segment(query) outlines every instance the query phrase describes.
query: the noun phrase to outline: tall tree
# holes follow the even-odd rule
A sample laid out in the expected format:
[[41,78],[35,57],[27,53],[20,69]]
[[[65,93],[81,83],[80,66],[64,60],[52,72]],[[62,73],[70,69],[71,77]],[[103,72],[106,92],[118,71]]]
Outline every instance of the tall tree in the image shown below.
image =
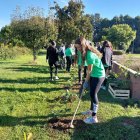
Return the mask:
[[82,2],[76,3],[78,2],[71,1],[67,4],[69,5],[62,8],[56,3],[55,7],[57,19],[58,21],[58,31],[59,29],[58,39],[68,43],[68,44],[72,42],[72,40],[75,40],[79,35],[83,35],[84,36],[88,39],[92,39],[92,25],[89,16],[82,14],[84,13],[83,8],[84,10],[84,6]]

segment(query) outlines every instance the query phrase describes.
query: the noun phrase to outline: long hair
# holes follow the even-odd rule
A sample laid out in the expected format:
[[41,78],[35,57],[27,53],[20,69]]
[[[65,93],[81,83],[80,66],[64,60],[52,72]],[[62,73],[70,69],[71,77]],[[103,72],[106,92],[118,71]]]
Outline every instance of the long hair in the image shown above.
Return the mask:
[[[113,50],[112,43],[110,41],[106,40],[103,42],[103,50],[105,47],[109,47],[112,52]],[[106,46],[107,43],[109,46]]]
[[75,42],[75,44],[77,44],[81,45],[82,49],[83,58],[86,54],[87,50],[89,50],[94,53],[100,58],[102,57],[102,55],[90,42],[83,37],[78,38]]

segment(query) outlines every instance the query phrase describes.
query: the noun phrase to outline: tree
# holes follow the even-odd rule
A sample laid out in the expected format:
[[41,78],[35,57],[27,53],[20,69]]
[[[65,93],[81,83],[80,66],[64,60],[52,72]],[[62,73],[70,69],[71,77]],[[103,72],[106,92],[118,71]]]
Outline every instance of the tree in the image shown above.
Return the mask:
[[135,46],[134,50],[135,52],[139,52],[140,54],[140,16],[136,16],[138,17],[135,17],[134,22],[134,26],[137,32],[135,41],[134,42],[134,48]]
[[[12,22],[11,25],[13,30],[13,34],[14,38],[16,38],[23,41],[27,47],[32,49],[33,53],[33,60],[36,61],[37,57],[38,50],[42,47],[43,47],[46,42],[48,36],[50,36],[50,32],[52,32],[51,27],[47,22],[45,18],[43,16],[43,9],[42,9],[38,7],[30,7],[26,10],[25,10],[23,14],[17,15],[16,13],[20,13],[15,11],[15,15],[13,14]],[[18,9],[19,11],[19,8]]]
[[83,6],[82,2],[77,3],[77,2],[70,1],[68,4],[69,5],[62,8],[56,3],[55,4],[56,15],[58,23],[58,32],[59,32],[58,36],[58,40],[62,40],[63,42],[67,42],[69,44],[79,36],[82,35],[86,37],[88,39],[92,39],[92,25],[89,16],[82,14],[84,13],[83,8],[84,10],[84,4]]
[[0,42],[4,43],[5,45],[9,43],[12,37],[12,31],[11,26],[6,26],[2,28],[0,32],[0,40],[1,38]]
[[128,49],[131,43],[136,37],[136,31],[133,31],[131,27],[127,24],[117,24],[119,25],[114,25],[110,28],[106,29],[107,36],[106,34],[106,39],[112,42],[112,43],[116,50],[117,49],[121,49],[125,50]]

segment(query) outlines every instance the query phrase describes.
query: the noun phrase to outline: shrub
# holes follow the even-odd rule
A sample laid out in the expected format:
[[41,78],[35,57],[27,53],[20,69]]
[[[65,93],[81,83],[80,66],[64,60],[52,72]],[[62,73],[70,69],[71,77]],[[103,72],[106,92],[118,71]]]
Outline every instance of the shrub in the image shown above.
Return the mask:
[[114,50],[113,53],[113,55],[123,55],[124,53],[124,51],[122,50]]
[[19,47],[15,46],[17,47],[12,47],[11,43],[10,45],[6,45],[2,44],[0,46],[0,60],[12,59],[16,58],[16,57],[21,55],[30,54],[30,50],[27,48],[23,47]]

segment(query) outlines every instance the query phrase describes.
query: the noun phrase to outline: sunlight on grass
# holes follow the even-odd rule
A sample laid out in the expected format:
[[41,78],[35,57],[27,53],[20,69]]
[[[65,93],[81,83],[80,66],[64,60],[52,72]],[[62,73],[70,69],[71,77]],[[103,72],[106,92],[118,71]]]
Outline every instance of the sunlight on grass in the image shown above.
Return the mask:
[[[140,120],[140,109],[137,107],[130,107],[132,106],[125,107],[124,104],[125,101],[113,99],[108,92],[100,90],[99,94],[99,98],[100,102],[98,116],[100,123],[96,125],[86,125],[86,128],[76,128],[67,132],[59,131],[55,129],[50,128],[47,122],[50,119],[56,117],[60,117],[72,119],[72,116],[78,103],[78,99],[73,102],[62,102],[61,97],[66,91],[64,87],[70,77],[69,73],[65,73],[65,70],[60,70],[59,73],[60,80],[52,82],[49,82],[49,68],[46,62],[44,54],[38,57],[37,64],[32,64],[32,56],[25,56],[18,58],[15,60],[5,61],[1,61],[0,74],[0,134],[0,140],[11,140],[15,139],[19,140],[24,139],[24,135],[28,135],[28,133],[32,133],[35,140],[41,140],[68,140],[72,139],[76,140],[95,139],[107,140],[112,139],[122,139],[124,138],[128,140],[138,139],[140,136],[140,126],[137,125]],[[76,119],[81,119],[86,118],[80,114],[81,112],[89,109],[90,104],[90,100],[89,93],[83,95],[81,104],[76,116]],[[125,120],[133,121],[134,125],[129,123],[126,124]],[[79,92],[70,91],[74,94]]]

